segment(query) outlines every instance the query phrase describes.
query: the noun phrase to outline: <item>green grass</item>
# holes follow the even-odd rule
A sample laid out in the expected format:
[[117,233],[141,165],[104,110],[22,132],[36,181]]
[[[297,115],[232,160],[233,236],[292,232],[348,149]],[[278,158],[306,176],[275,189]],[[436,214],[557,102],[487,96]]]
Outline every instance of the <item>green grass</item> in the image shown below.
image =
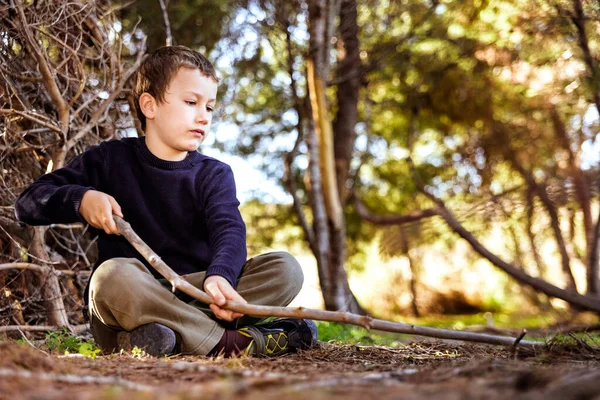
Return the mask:
[[48,349],[48,350],[63,353],[63,354],[78,353],[94,359],[99,355],[101,351],[94,342],[90,342],[73,335],[65,329],[52,332],[48,331],[46,334],[45,343]]
[[317,321],[317,325],[319,334],[319,340],[327,342],[331,342],[345,344],[353,344],[374,345],[389,346],[393,347],[399,345],[402,340],[409,336],[395,333],[389,333],[385,332],[368,330],[359,326],[330,322]]
[[[555,312],[528,314],[491,313],[490,312],[467,315],[435,315],[418,318],[410,317],[398,318],[397,322],[443,329],[463,330],[475,326],[492,326],[496,329],[518,331],[525,328],[529,330],[542,329],[550,327],[561,322],[570,324],[591,325],[598,323],[598,316],[588,313],[579,314],[575,317],[565,313]],[[395,346],[401,343],[413,340],[414,336],[410,335],[369,330],[353,325],[329,322],[317,321],[319,340],[344,344],[356,344],[390,346]],[[527,340],[548,340],[557,335],[551,334],[546,336],[527,334]],[[600,338],[596,332],[582,335],[600,344]]]

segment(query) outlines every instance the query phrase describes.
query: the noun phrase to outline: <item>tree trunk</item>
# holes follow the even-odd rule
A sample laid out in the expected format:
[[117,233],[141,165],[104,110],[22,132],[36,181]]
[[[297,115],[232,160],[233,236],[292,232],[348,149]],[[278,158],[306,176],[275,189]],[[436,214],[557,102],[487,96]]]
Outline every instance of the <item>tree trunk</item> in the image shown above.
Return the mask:
[[[46,300],[46,308],[48,315],[48,324],[51,325],[68,327],[69,323],[65,308],[58,278],[54,271],[54,269],[50,264],[48,272],[41,275],[42,294],[42,298]],[[47,227],[34,227],[34,234],[30,251],[33,256],[43,261],[48,261],[49,258],[44,246],[45,241],[44,238]]]
[[[310,0],[309,5],[309,29],[310,35],[309,52],[307,60],[307,76],[312,118],[318,146],[318,158],[320,177],[320,188],[314,186],[314,168],[311,168],[311,189],[314,205],[320,206],[320,196],[324,201],[327,222],[324,226],[322,213],[318,215],[314,209],[315,233],[318,242],[328,239],[329,249],[320,248],[319,252],[324,251],[326,253],[316,255],[320,271],[321,284],[326,308],[330,310],[346,310],[354,312],[363,312],[349,288],[345,268],[346,248],[345,221],[336,176],[332,126],[329,118],[325,94],[329,68],[328,56],[330,39],[332,34],[337,4],[334,0]],[[310,156],[316,156],[314,148]]]
[[[591,53],[587,34],[585,24],[587,16],[584,13],[582,0],[573,0],[574,13],[571,14],[571,20],[577,29],[578,43],[583,55],[583,59],[587,67],[588,79],[589,84],[592,94],[594,104],[600,113],[600,91],[599,72],[597,64],[597,60]],[[598,257],[600,241],[600,214],[595,226],[591,231],[591,243],[588,247],[588,255],[589,259],[587,271],[587,294],[600,295],[600,283],[598,279],[598,267],[599,257]]]
[[308,122],[307,135],[307,141],[309,161],[308,167],[309,187],[309,195],[313,217],[313,224],[315,243],[313,251],[317,264],[320,285],[323,296],[326,309],[330,309],[329,306],[334,304],[332,292],[332,278],[329,266],[329,232],[327,222],[327,216],[322,189],[321,177],[318,160],[319,160],[319,149],[316,134],[312,120]]
[[417,283],[417,272],[415,264],[413,258],[410,253],[411,249],[407,235],[407,233],[403,227],[399,226],[401,246],[401,251],[406,257],[409,263],[409,269],[411,274],[409,282],[409,287],[411,294],[411,306],[412,312],[415,317],[419,317],[420,313],[418,308],[417,289],[416,287]]
[[347,184],[356,136],[355,128],[357,121],[359,91],[361,79],[361,66],[359,54],[358,28],[357,21],[357,8],[355,0],[343,0],[341,4],[340,19],[340,34],[341,38],[338,42],[339,65],[337,77],[337,102],[338,110],[333,125],[335,163],[338,191],[342,204],[346,203],[347,195]]

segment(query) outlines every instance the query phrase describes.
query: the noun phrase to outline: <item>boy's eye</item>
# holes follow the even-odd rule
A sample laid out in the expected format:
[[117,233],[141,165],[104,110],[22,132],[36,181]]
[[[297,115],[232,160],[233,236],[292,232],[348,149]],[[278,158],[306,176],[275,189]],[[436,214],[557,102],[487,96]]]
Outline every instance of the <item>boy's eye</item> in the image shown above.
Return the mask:
[[196,101],[193,101],[189,100],[191,101],[186,101],[186,104],[191,105],[196,105]]
[[212,113],[214,110],[215,109],[211,107],[207,107],[207,111]]

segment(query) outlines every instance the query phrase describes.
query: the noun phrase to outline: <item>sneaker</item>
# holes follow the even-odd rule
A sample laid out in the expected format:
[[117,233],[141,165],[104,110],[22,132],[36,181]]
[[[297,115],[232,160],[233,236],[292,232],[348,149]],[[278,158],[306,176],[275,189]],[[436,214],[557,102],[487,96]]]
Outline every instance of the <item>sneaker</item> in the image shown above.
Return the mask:
[[262,356],[277,356],[300,349],[306,349],[315,345],[317,341],[318,335],[316,324],[311,320],[286,318],[287,319],[279,319],[266,323],[240,328],[237,332],[253,339],[245,351],[245,355]]
[[170,355],[174,353],[176,342],[176,336],[173,330],[159,323],[150,323],[136,328],[130,332],[120,332],[118,336],[119,347],[130,352],[135,346],[152,356],[157,357],[164,355]]

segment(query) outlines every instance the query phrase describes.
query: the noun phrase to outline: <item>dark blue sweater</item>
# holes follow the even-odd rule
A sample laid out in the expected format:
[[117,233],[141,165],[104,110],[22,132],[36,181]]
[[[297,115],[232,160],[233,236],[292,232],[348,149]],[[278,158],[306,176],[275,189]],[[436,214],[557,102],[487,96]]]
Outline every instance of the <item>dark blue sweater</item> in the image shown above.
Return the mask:
[[[222,275],[236,288],[236,281],[246,260],[246,230],[238,208],[234,178],[230,168],[227,164],[196,152],[190,152],[185,160],[176,162],[162,160],[153,155],[146,146],[144,138],[130,138],[106,142],[92,147],[77,157],[65,167],[43,176],[27,188],[18,198],[15,207],[17,219],[32,225],[47,225],[53,223],[85,222],[78,212],[84,192],[93,189],[112,195],[121,207],[125,221],[129,222],[134,230],[174,271],[181,275],[207,270],[207,275]],[[156,277],[161,277],[124,238],[99,231],[99,257],[96,267],[102,262],[115,257],[132,257],[141,260]]]

